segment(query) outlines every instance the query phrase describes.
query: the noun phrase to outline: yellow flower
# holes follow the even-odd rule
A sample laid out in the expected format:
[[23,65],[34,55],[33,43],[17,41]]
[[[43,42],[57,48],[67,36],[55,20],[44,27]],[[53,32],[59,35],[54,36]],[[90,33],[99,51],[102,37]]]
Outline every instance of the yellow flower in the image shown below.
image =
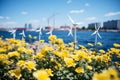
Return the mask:
[[87,69],[92,70],[92,66],[89,66],[88,64]]
[[61,53],[60,53],[62,58],[69,57],[69,52],[66,50],[62,50]]
[[34,37],[35,41],[37,38],[35,35]]
[[106,54],[102,56],[102,61],[106,63],[109,61],[111,61],[111,59],[109,55]]
[[93,76],[92,80],[120,80],[120,77],[119,79],[118,74],[116,70],[111,68],[107,69],[109,70],[105,70],[100,73],[95,73]]
[[64,60],[67,66],[70,67],[74,67],[76,65],[73,59],[71,58],[65,58]]
[[8,65],[12,62],[11,61],[7,60],[4,60],[3,63]]
[[29,38],[32,38],[32,35],[28,35]]
[[63,39],[60,38],[56,40],[56,43],[61,44],[63,43]]
[[79,55],[80,60],[81,59],[85,59],[86,58],[88,54],[84,51],[80,50],[76,50],[74,53]]
[[75,48],[70,47],[66,49],[70,50],[68,51],[73,51],[74,49]]
[[8,55],[6,54],[0,54],[0,61],[3,61],[8,59]]
[[77,54],[75,55],[70,55],[75,61],[79,61],[79,55]]
[[46,73],[47,72],[49,76],[53,76],[52,71],[51,69],[46,69]]
[[113,43],[114,47],[118,48],[119,46],[120,48],[120,44],[114,43],[114,45]]
[[12,48],[9,44],[7,47],[7,50],[12,50]]
[[50,58],[50,61],[53,62],[54,62],[54,58]]
[[0,48],[0,53],[3,53],[7,51],[6,49],[2,48]]
[[25,61],[25,68],[27,68],[29,70],[35,69],[33,70],[37,69],[35,68],[36,66],[35,62],[31,61],[27,61],[26,63]]
[[17,62],[17,66],[23,67],[25,65],[25,61],[24,60],[20,60]]
[[101,53],[105,53],[105,51],[101,49],[101,50],[98,51]]
[[120,63],[119,62],[115,62],[116,65],[119,66],[120,66]]
[[57,69],[61,68],[62,65],[60,63],[56,62],[57,65],[54,67]]
[[86,59],[88,63],[92,63],[90,62],[92,61],[90,56],[86,55],[85,59]]
[[40,59],[45,56],[39,52],[38,54],[37,52],[36,58]]
[[97,43],[98,46],[102,46],[102,43],[100,42]]
[[57,39],[56,35],[51,35],[47,38],[52,41]]
[[44,40],[39,40],[40,43],[44,43]]
[[19,46],[18,51],[22,53],[23,51],[24,53],[26,49],[25,48],[25,47],[20,47]]
[[53,48],[48,46],[44,46],[41,50],[41,54],[44,55],[48,52],[53,50]]
[[116,70],[112,68],[110,68],[107,70],[107,74],[109,74],[110,78],[112,75],[113,78],[117,78],[118,76],[118,74]]
[[93,76],[92,80],[110,80],[108,75],[106,74],[101,74],[95,73]]
[[42,69],[40,70],[38,70],[33,73],[33,76],[38,80],[50,80],[49,76],[46,70]]
[[16,77],[18,79],[20,79],[21,75],[21,73],[20,69],[16,69],[14,70],[10,70],[9,73],[10,75]]
[[26,49],[25,52],[26,54],[30,54],[33,53],[33,50],[29,49]]
[[84,69],[81,67],[79,67],[74,70],[78,73],[84,73]]
[[88,46],[93,46],[93,44],[92,43],[88,43]]
[[20,55],[20,53],[16,51],[12,51],[14,52],[9,52],[8,55],[10,57],[16,57],[14,56],[19,57]]

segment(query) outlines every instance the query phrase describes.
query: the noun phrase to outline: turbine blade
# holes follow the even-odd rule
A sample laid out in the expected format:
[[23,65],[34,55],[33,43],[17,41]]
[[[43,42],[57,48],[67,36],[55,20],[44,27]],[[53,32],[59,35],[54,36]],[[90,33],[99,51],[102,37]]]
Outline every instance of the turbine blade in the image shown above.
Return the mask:
[[100,28],[100,25],[97,30],[97,32]]
[[35,32],[39,32],[39,30],[35,30]]
[[72,24],[75,24],[74,20],[68,15],[67,15]]
[[68,34],[69,37],[70,35],[73,36],[72,32],[71,30]]
[[42,32],[40,30],[39,34],[42,35]]
[[45,34],[50,34],[52,32],[50,31]]
[[68,35],[69,36],[73,36],[73,35],[70,31]]
[[100,37],[98,38],[102,38],[98,32],[97,35]]
[[73,36],[72,32],[72,28],[68,29],[69,33],[68,34],[69,37],[70,35]]
[[93,35],[97,33],[96,31],[91,34],[92,35]]
[[24,29],[23,32],[23,37],[27,37],[25,35]]
[[19,35],[22,35],[22,33],[19,33]]

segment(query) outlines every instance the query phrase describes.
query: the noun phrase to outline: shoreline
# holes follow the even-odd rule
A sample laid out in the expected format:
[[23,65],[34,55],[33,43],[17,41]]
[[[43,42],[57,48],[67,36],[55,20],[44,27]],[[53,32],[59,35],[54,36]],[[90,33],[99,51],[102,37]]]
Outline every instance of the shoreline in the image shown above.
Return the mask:
[[[99,30],[99,32],[120,32],[120,30]],[[76,30],[79,31],[86,31],[91,32],[89,31],[94,31],[96,30],[92,30],[88,29],[90,30]],[[69,31],[67,30],[53,30],[56,31]],[[9,30],[4,30],[0,29],[0,31],[7,31]],[[42,30],[45,31],[50,31],[48,30]],[[23,30],[19,30],[17,31],[21,31]],[[29,30],[24,30],[27,31]],[[73,31],[74,31],[74,30],[73,29]]]

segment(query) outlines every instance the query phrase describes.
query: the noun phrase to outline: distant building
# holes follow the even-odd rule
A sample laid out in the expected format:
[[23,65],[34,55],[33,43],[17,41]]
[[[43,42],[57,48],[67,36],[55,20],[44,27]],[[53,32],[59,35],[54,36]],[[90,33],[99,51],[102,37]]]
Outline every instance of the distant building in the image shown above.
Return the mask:
[[72,27],[68,26],[60,26],[60,29],[63,30],[68,30]]
[[29,28],[27,26],[27,22],[24,26],[24,28],[28,29],[26,28]]
[[97,27],[101,26],[101,23],[97,22],[96,23],[92,23],[88,24],[88,29],[95,29],[95,25]]
[[112,20],[110,21],[104,22],[103,24],[103,28],[106,29],[120,29],[120,20]]
[[28,24],[28,28],[31,29],[32,29],[32,24]]
[[46,25],[45,30],[51,30],[53,28],[51,26],[47,26]]
[[16,30],[26,30],[26,28],[13,28]]

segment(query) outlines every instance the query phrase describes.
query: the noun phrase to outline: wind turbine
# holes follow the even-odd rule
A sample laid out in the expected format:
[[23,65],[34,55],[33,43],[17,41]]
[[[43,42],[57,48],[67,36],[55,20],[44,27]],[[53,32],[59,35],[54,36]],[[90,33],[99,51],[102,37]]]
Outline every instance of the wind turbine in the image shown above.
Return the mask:
[[12,29],[14,30],[9,30],[9,32],[11,32],[11,35],[12,33],[14,40],[16,36],[16,30]]
[[52,35],[53,29],[52,27],[49,32],[45,33],[48,34]]
[[74,29],[74,48],[77,48],[75,47],[77,42],[77,41],[76,28],[77,27],[81,24],[79,23],[75,23],[73,19],[68,15],[67,15],[69,19],[73,25]]
[[25,34],[24,30],[20,33],[18,34],[22,35],[22,38],[26,37]]
[[73,28],[68,29],[69,32],[68,35],[69,37],[70,35],[73,36],[72,29]]
[[35,31],[38,32],[39,32],[39,40],[40,40],[42,33],[42,27],[39,27],[39,29]]
[[102,38],[99,33],[98,30],[99,32],[100,27],[99,25],[97,29],[97,25],[95,23],[95,31],[90,35],[95,35],[95,44],[94,42],[95,46],[97,45],[97,41],[98,37],[101,38]]

